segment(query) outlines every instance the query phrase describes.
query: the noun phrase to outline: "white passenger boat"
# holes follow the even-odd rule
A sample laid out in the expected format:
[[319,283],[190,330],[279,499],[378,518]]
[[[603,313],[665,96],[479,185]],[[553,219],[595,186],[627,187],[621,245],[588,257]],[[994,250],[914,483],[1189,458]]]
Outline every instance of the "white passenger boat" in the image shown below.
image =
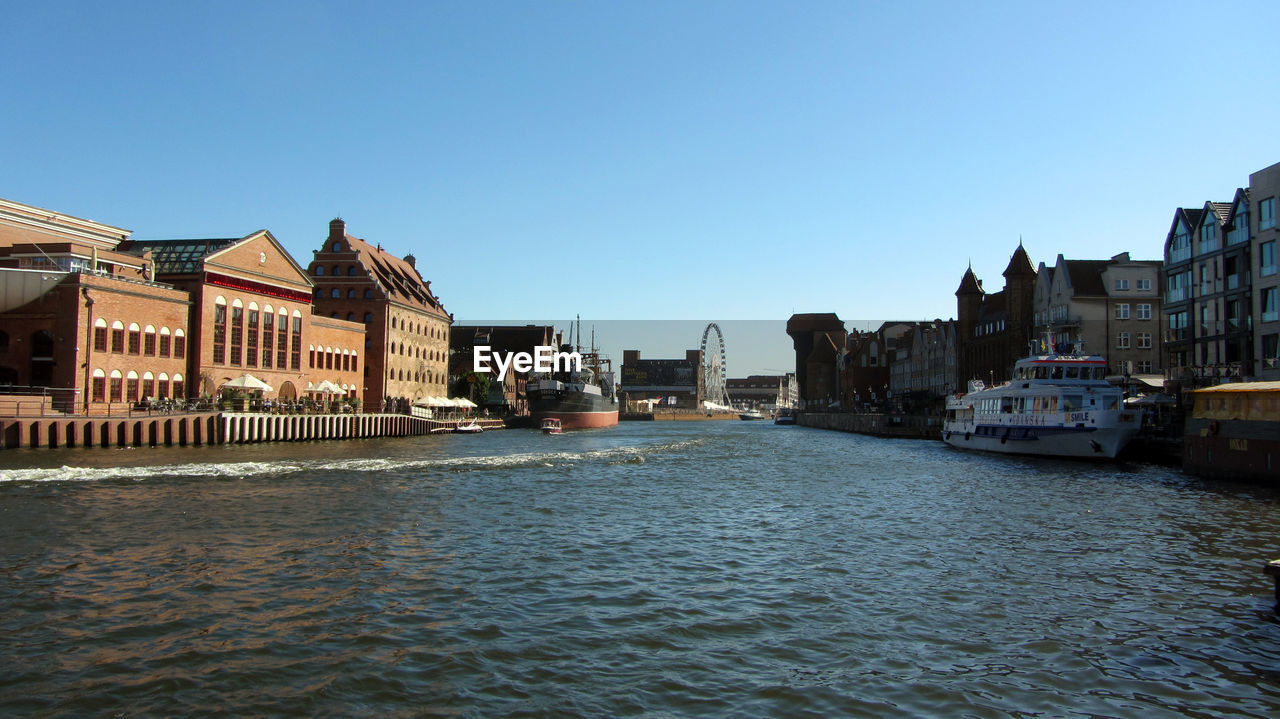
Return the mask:
[[1015,363],[1013,381],[987,388],[979,381],[971,381],[968,392],[948,399],[943,430],[943,441],[957,448],[1016,454],[1089,458],[1114,458],[1141,428],[1141,414],[1124,408],[1122,390],[1106,381],[1107,363],[1102,356],[1081,354],[1071,351],[1030,356]]

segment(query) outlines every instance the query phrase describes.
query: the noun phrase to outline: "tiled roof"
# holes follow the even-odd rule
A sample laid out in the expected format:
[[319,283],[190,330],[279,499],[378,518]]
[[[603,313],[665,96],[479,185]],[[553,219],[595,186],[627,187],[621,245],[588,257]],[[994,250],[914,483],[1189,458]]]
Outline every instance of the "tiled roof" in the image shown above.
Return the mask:
[[1223,224],[1227,222],[1230,216],[1232,206],[1232,202],[1208,202],[1207,204],[1213,213],[1217,216],[1219,224]]
[[406,260],[398,257],[349,234],[345,234],[345,239],[351,250],[357,253],[359,262],[379,284],[391,300],[441,315],[446,315],[442,302],[430,291],[430,283],[424,280],[416,268]]
[[1068,273],[1068,278],[1076,296],[1104,296],[1108,294],[1102,275],[1103,271],[1112,263],[1108,260],[1065,260],[1064,263]]
[[212,239],[127,240],[120,245],[120,250],[140,256],[149,250],[152,254],[156,274],[190,274],[200,271],[204,258],[209,255],[235,244],[245,238],[218,238]]

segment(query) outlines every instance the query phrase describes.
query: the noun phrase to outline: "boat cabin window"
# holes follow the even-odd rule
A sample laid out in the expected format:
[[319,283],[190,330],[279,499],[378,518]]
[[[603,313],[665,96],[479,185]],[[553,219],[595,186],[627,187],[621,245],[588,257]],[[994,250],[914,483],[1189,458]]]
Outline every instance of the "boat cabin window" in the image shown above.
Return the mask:
[[1080,395],[1063,395],[1061,399],[1062,407],[1062,411],[1067,412],[1073,412],[1080,411],[1083,407],[1083,397]]
[[1066,379],[1079,379],[1079,367],[1072,366],[1065,369],[1065,375]]
[[1095,367],[1093,370],[1093,379],[1104,380],[1106,375],[1106,367]]
[[1059,380],[1063,378],[1063,367],[1059,365],[1055,365],[1050,368],[1050,378],[1052,379]]
[[1013,397],[1005,397],[1001,398],[1001,402],[1000,413],[1013,413]]

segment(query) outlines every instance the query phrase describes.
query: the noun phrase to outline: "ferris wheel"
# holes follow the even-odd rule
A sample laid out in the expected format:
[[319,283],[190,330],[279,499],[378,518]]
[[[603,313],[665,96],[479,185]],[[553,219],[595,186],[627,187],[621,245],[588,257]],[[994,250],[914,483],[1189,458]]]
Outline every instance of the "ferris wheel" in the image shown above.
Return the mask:
[[730,405],[726,385],[726,358],[723,337],[717,323],[711,322],[704,330],[701,341],[703,388],[703,398],[705,402],[725,406]]

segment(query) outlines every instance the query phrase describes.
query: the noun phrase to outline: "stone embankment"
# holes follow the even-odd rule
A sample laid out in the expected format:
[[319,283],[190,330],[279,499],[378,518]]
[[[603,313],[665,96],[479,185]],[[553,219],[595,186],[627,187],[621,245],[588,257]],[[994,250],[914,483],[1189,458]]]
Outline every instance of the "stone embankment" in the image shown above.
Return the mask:
[[797,415],[797,424],[803,426],[883,437],[941,440],[941,418],[867,413],[838,413],[802,412]]

